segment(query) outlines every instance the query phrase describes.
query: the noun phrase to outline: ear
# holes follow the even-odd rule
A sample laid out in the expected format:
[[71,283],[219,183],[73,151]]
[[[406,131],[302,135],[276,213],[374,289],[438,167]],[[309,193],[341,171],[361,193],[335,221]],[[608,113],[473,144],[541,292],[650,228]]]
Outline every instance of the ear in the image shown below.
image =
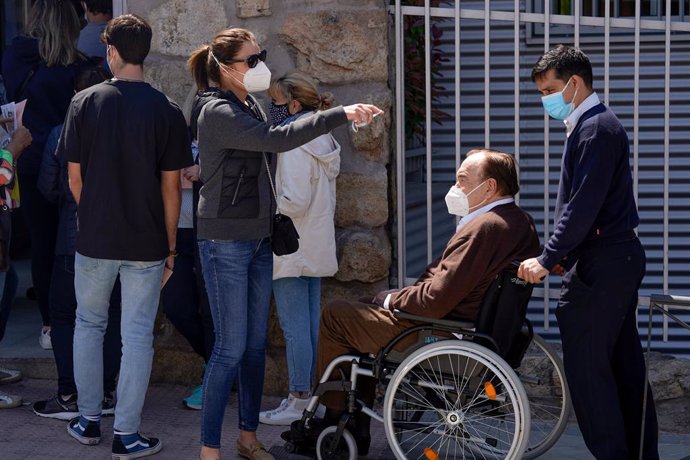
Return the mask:
[[496,179],[492,178],[488,178],[490,179],[487,179],[487,183],[489,186],[489,192],[493,195],[497,194],[498,190],[498,185]]
[[294,99],[288,104],[288,110],[290,114],[295,114],[301,111],[302,110],[302,106],[300,102],[298,100]]

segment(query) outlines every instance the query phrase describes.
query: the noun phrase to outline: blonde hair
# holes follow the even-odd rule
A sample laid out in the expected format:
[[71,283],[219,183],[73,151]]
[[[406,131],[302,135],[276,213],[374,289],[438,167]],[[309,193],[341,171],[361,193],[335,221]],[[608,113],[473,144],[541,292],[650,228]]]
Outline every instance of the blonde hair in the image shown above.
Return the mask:
[[209,80],[220,83],[220,70],[219,63],[226,63],[235,58],[245,43],[249,42],[256,43],[255,35],[251,31],[241,28],[230,28],[222,31],[216,35],[210,45],[203,45],[193,52],[187,62],[187,66],[195,81],[196,85],[199,90],[206,90],[209,86]]
[[292,72],[272,81],[268,90],[268,94],[272,97],[280,95],[286,98],[289,104],[292,100],[297,100],[305,110],[324,110],[332,107],[335,101],[333,94],[328,92],[321,94],[318,91],[315,81],[306,75],[296,72]]
[[27,30],[29,37],[37,38],[39,53],[42,61],[49,67],[57,65],[62,66],[67,66],[74,63],[79,58],[80,54],[77,48],[77,43],[80,31],[80,23],[75,9],[70,1],[62,0],[37,0],[33,5],[30,12]]

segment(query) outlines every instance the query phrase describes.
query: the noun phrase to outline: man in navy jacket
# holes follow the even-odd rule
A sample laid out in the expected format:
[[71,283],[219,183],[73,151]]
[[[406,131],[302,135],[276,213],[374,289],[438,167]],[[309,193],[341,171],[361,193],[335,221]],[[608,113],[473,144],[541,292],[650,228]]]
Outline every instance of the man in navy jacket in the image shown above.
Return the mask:
[[541,101],[549,115],[564,122],[567,136],[561,168],[560,182],[556,205],[554,230],[539,257],[526,260],[521,265],[517,275],[530,282],[537,283],[551,271],[564,273],[561,295],[556,313],[562,340],[566,373],[575,411],[586,445],[597,459],[639,459],[644,391],[648,392],[642,452],[645,459],[658,459],[656,414],[653,399],[645,377],[645,365],[636,325],[638,290],[645,272],[645,253],[634,231],[639,222],[633,193],[629,159],[629,144],[627,134],[615,114],[601,102],[592,88],[592,68],[589,59],[581,50],[560,44],[540,58],[533,68],[532,79],[543,96]]

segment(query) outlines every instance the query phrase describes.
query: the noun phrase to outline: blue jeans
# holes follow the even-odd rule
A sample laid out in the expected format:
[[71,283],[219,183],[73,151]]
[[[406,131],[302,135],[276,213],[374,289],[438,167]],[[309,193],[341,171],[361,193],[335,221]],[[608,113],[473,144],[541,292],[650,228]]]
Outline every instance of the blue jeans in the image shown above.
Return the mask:
[[[77,393],[76,385],[74,380],[73,359],[73,348],[77,302],[74,287],[74,275],[75,255],[55,255],[50,291],[51,329],[51,338],[58,375],[58,393],[64,396]],[[116,281],[110,299],[109,317],[103,344],[104,382],[104,391],[110,393],[116,390],[117,376],[120,370],[121,352],[120,321],[121,312],[120,283]]]
[[149,381],[153,355],[153,328],[158,307],[164,260],[149,262],[100,259],[90,258],[77,253],[75,257],[75,289],[77,301],[76,322],[74,336],[74,373],[78,394],[78,407],[82,416],[100,416],[103,396],[103,340],[107,326],[111,292],[119,273],[122,290],[121,326],[122,344],[122,359],[117,391],[118,401],[116,406],[114,427],[116,431],[127,433],[138,432],[144,400]]
[[298,277],[281,278],[273,281],[273,289],[278,317],[285,336],[286,350],[289,379],[289,392],[311,392],[315,370],[320,312],[320,277]]
[[234,380],[238,376],[239,404],[239,429],[245,431],[256,431],[259,421],[259,415],[264,379],[265,348],[271,287],[273,256],[268,239],[249,240],[199,240],[199,245],[202,268],[214,324],[215,340],[213,351],[206,368],[204,379],[201,442],[205,447],[220,448],[223,417]]

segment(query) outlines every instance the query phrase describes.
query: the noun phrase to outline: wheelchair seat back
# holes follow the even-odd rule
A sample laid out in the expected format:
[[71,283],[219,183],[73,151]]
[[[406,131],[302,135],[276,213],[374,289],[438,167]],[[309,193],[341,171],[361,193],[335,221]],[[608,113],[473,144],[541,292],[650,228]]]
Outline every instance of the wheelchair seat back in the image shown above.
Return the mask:
[[[518,367],[531,340],[531,327],[527,327],[527,333],[523,328],[526,322],[527,307],[533,290],[533,285],[517,277],[517,267],[510,267],[498,273],[484,296],[475,325],[477,332],[490,336],[499,348],[495,351],[509,363],[514,368]],[[495,348],[492,344],[484,343],[488,340],[477,337],[474,341]]]

